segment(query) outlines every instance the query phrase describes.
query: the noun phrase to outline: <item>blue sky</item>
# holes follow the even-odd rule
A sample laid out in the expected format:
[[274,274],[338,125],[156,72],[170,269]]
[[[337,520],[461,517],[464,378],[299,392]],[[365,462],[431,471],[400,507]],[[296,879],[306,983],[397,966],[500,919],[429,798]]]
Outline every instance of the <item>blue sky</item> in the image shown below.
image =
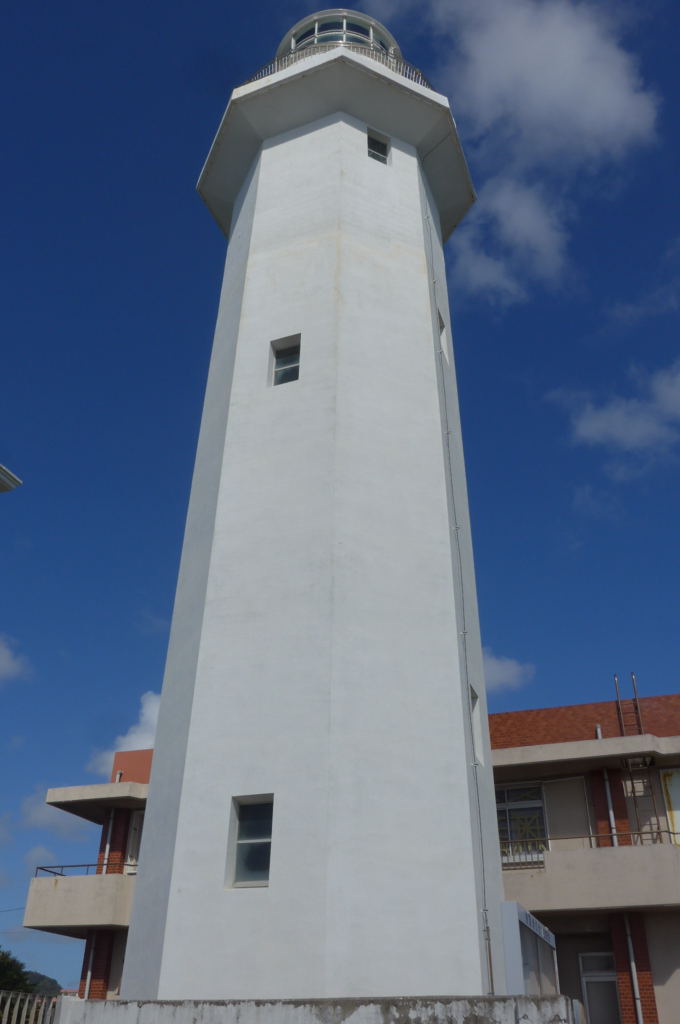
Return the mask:
[[[26,482],[0,499],[0,766],[0,911],[0,944],[37,969],[75,986],[82,956],[81,942],[22,931],[20,911],[35,864],[86,863],[95,857],[97,831],[43,805],[46,786],[94,782],[112,746],[147,744],[153,728],[226,243],[193,189],[231,90],[271,57],[287,28],[314,7],[301,3],[160,2],[101,4],[8,1],[0,41],[2,160],[2,401],[0,405],[0,460]],[[448,246],[454,344],[459,381],[482,629],[493,711],[613,698],[612,674],[635,671],[642,695],[678,690],[680,373],[678,330],[680,296],[678,4],[557,0],[384,0],[364,6],[390,26],[407,58],[450,97],[480,200]]]

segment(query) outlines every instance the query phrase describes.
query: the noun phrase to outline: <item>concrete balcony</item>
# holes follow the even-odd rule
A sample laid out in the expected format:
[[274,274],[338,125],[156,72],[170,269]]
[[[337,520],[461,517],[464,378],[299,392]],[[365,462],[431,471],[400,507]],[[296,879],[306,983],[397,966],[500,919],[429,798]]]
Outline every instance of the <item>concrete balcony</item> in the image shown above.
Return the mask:
[[57,875],[33,878],[30,883],[23,923],[25,927],[83,939],[89,929],[116,928],[128,927],[129,922],[135,876],[128,874],[99,874],[101,875],[75,876]]
[[542,854],[542,864],[503,872],[505,899],[518,902],[533,913],[539,912],[613,910],[627,908],[667,908],[680,906],[680,847],[668,842],[649,845],[547,850]]

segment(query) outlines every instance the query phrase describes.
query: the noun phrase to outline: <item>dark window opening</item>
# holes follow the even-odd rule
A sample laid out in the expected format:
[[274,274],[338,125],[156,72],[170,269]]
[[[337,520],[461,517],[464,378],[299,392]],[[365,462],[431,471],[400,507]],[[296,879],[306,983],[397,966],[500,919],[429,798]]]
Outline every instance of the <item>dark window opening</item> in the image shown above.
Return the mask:
[[269,877],[272,829],[273,801],[249,804],[241,803],[237,804],[238,829],[237,831],[234,885],[267,885]]
[[383,142],[368,134],[368,153],[369,157],[382,163],[387,165],[388,146],[386,142]]
[[300,354],[300,344],[298,344],[274,351],[274,363],[273,384],[274,386],[298,380],[299,378]]

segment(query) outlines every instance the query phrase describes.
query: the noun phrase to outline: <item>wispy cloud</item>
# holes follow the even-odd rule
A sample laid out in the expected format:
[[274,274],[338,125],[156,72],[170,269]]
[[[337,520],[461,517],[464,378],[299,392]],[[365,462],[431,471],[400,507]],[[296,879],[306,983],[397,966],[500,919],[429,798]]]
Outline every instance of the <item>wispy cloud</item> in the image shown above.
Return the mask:
[[479,201],[454,235],[451,244],[455,259],[453,282],[460,288],[503,304],[525,300],[535,283],[554,286],[562,282],[569,271],[567,251],[569,221],[576,215],[575,199],[584,176],[621,163],[634,148],[654,141],[658,99],[642,80],[636,58],[624,44],[623,5],[570,0],[368,0],[365,7],[382,19],[417,17],[440,43],[441,62],[433,74],[437,87],[449,94],[478,186]]
[[572,503],[572,509],[581,519],[596,520],[616,525],[622,523],[625,517],[624,510],[618,497],[606,490],[595,488],[590,483],[575,487]]
[[530,682],[535,674],[535,666],[529,663],[521,664],[514,659],[506,657],[496,657],[490,648],[483,647],[483,659],[486,687],[488,692],[499,692],[505,690],[516,690]]
[[43,845],[37,845],[32,847],[24,854],[23,859],[26,871],[29,875],[33,875],[37,866],[47,866],[55,864],[55,855]]
[[137,631],[145,635],[162,634],[168,633],[170,627],[170,623],[168,619],[155,613],[152,609],[146,607],[141,610],[136,626]]
[[609,475],[620,480],[632,478],[675,449],[680,441],[680,359],[667,368],[659,370],[647,377],[634,370],[632,374],[638,394],[632,397],[614,396],[599,404],[589,393],[560,390],[549,393],[548,398],[566,409],[570,416],[572,443],[602,448],[615,458],[604,465]]
[[21,806],[21,825],[26,828],[45,829],[63,838],[72,839],[78,839],[91,836],[94,828],[91,824],[80,818],[45,803],[46,790],[44,786],[38,785],[33,793],[23,799]]
[[657,316],[680,309],[680,276],[672,281],[655,288],[643,295],[637,300],[633,302],[616,302],[609,311],[611,318],[624,326],[634,326],[642,320],[652,316]]
[[16,641],[4,634],[0,634],[0,688],[7,682],[12,679],[31,676],[32,670],[28,658],[15,652]]
[[137,721],[131,726],[125,734],[116,738],[112,747],[108,750],[95,752],[87,766],[88,770],[96,774],[109,776],[112,768],[114,753],[118,751],[144,749],[154,747],[155,734],[160,700],[160,695],[149,690],[140,698],[140,708]]

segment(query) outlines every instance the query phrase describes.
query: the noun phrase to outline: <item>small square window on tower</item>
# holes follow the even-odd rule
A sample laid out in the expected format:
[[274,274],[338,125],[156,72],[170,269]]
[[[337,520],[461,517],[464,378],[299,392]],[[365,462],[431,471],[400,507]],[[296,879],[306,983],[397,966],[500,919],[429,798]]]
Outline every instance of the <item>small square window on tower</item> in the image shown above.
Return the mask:
[[294,335],[271,343],[271,360],[270,383],[274,386],[298,380],[300,363],[300,335]]
[[368,156],[373,159],[387,165],[389,152],[389,138],[369,129],[367,134]]
[[243,798],[234,802],[237,820],[233,883],[234,887],[245,886],[268,886],[271,849],[273,808],[273,798],[251,803]]

